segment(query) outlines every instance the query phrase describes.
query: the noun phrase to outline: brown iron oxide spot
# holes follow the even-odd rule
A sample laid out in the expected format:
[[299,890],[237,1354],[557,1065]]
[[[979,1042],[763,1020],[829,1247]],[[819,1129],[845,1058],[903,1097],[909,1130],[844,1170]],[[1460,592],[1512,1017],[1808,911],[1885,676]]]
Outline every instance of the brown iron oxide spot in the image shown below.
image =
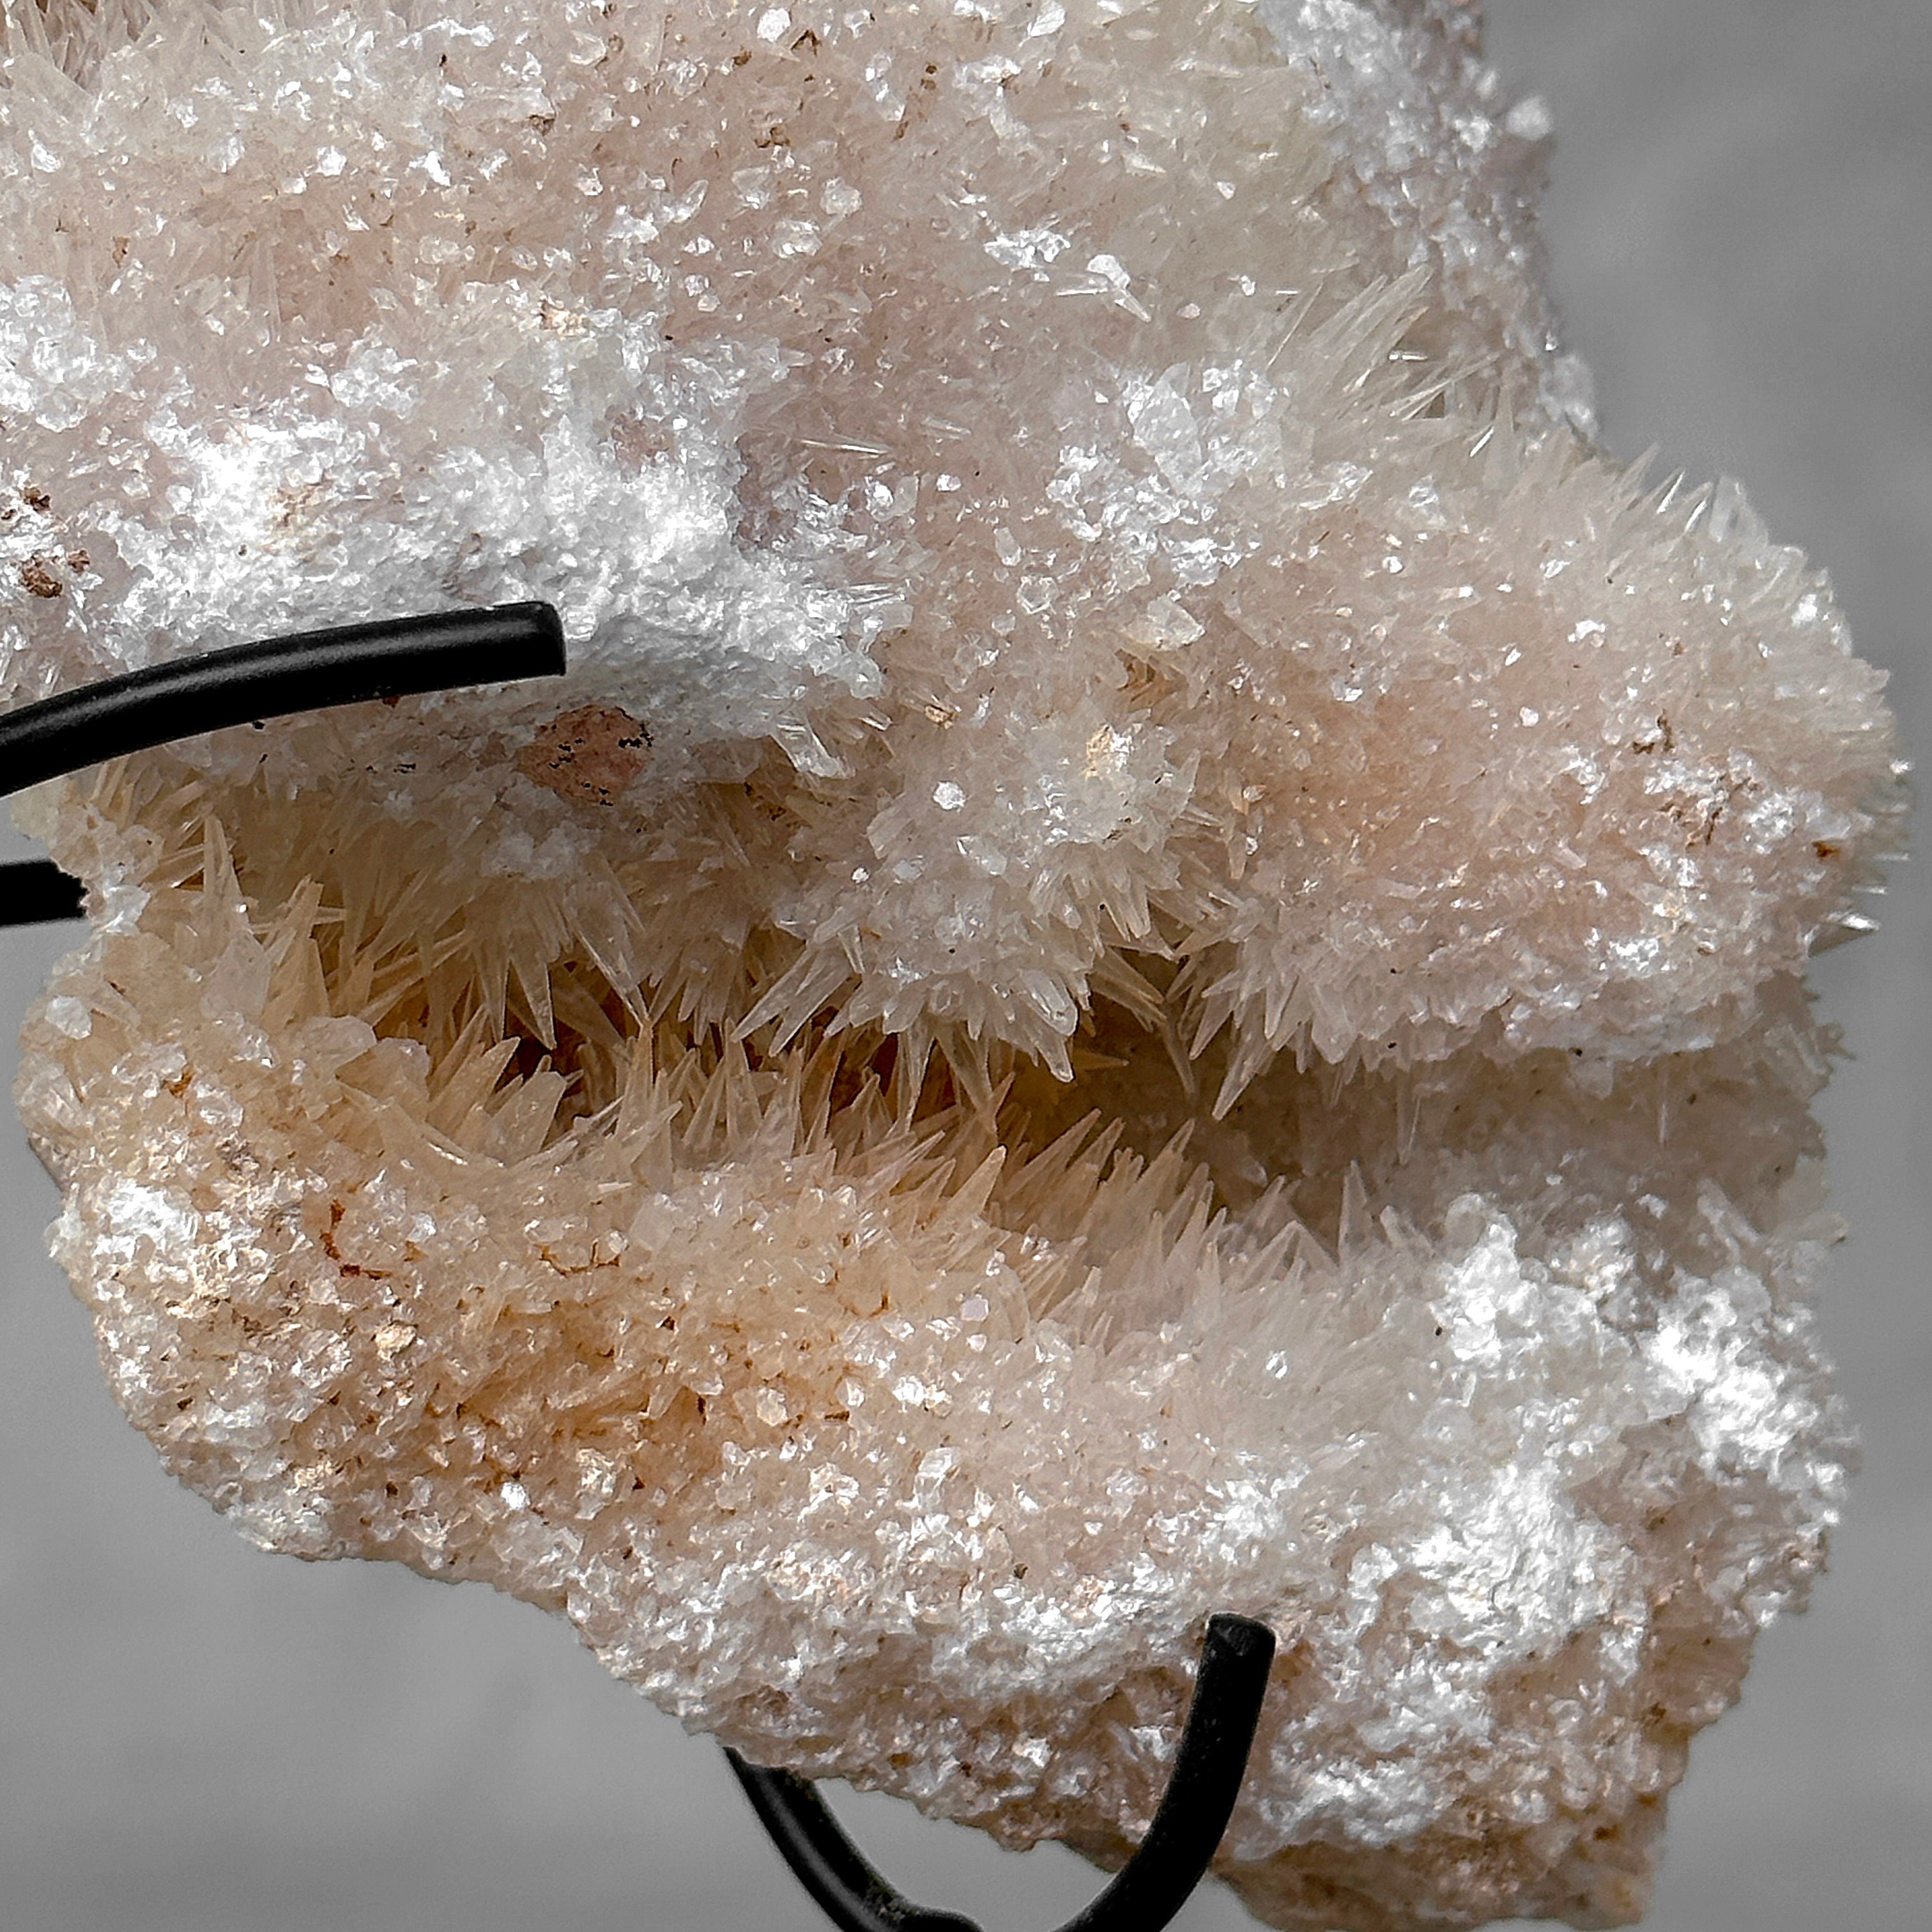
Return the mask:
[[516,760],[518,769],[532,782],[566,799],[601,805],[611,805],[649,762],[651,740],[648,728],[619,706],[587,704],[560,715],[540,728],[532,741],[521,749]]
[[27,591],[36,597],[50,598],[59,596],[65,586],[54,568],[56,560],[48,555],[36,555],[20,563],[18,568],[19,581]]

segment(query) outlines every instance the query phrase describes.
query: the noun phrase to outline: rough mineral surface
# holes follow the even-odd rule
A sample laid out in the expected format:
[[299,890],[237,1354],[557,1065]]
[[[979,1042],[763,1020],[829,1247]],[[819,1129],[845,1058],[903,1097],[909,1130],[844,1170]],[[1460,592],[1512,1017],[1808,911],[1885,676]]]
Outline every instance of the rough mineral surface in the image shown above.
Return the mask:
[[1828,1238],[1808,1107],[1830,1053],[1799,984],[1808,949],[1870,922],[1850,909],[1899,828],[1891,725],[1820,578],[1768,538],[1735,488],[1654,493],[1593,449],[1585,384],[1554,350],[1530,219],[1546,116],[1500,91],[1458,0],[878,0],[871,6],[376,0],[10,6],[0,99],[0,592],[8,697],[302,626],[537,596],[560,607],[574,658],[566,682],[368,706],[180,743],[38,794],[28,818],[94,890],[94,926],[28,1022],[21,1106],[66,1199],[56,1234],[119,1399],[172,1469],[266,1546],[484,1580],[564,1614],[616,1673],[754,1757],[884,1787],[1017,1844],[1058,1837],[1108,1864],[1134,1846],[1164,1785],[1204,1617],[1229,1608],[1270,1620],[1283,1653],[1221,1873],[1276,1927],[1460,1926],[1519,1912],[1610,1924],[1638,1913],[1688,1737],[1734,1698],[1755,1634],[1817,1570],[1847,1459],[1806,1301]]

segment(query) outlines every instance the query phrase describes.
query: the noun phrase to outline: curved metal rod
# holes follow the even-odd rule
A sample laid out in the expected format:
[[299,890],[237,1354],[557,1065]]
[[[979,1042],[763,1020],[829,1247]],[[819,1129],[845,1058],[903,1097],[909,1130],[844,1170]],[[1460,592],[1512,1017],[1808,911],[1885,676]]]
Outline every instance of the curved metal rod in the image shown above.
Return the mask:
[[[1160,1932],[1180,1910],[1204,1874],[1228,1824],[1242,1781],[1274,1654],[1275,1636],[1264,1624],[1225,1613],[1210,1618],[1194,1690],[1171,1780],[1142,1846],[1089,1906],[1062,1928],[1062,1932]],[[726,1756],[761,1822],[798,1879],[842,1932],[981,1932],[974,1921],[921,1907],[907,1900],[870,1865],[844,1832],[810,1783],[788,1772],[754,1767],[728,1748]]]
[[0,927],[33,925],[80,919],[85,916],[85,888],[81,880],[67,873],[50,860],[40,860],[7,862],[0,867]]
[[[548,603],[526,602],[322,629],[235,646],[95,682],[0,716],[0,797],[58,776],[187,736],[306,710],[442,689],[562,674],[567,664],[559,614]],[[82,885],[46,860],[0,866],[0,927],[81,916]]]
[[561,674],[566,668],[564,641],[557,612],[548,603],[528,602],[322,629],[233,646],[93,682],[0,716],[0,796],[8,795],[55,776],[184,736],[292,712],[448,688]]

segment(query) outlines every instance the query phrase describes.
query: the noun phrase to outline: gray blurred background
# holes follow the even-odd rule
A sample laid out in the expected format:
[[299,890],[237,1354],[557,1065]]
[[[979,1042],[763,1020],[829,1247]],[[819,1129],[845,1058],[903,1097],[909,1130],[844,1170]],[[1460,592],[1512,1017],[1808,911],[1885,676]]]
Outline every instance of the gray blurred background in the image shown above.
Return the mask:
[[[754,1829],[717,1753],[608,1678],[560,1624],[477,1587],[436,1588],[388,1565],[305,1565],[256,1553],[164,1475],[104,1393],[86,1320],[40,1246],[56,1198],[6,1114],[0,1126],[0,1922],[6,1932],[815,1932],[820,1922]],[[1932,548],[1932,0],[1490,0],[1492,57],[1553,105],[1559,140],[1545,224],[1571,343],[1595,367],[1607,442],[1625,456],[1657,443],[1671,466],[1742,477],[1774,532],[1830,568],[1867,656],[1888,667],[1910,750],[1923,762],[1932,736],[1932,669],[1924,586]],[[1932,1922],[1932,902],[1922,871],[1899,868],[1881,934],[1822,961],[1814,977],[1853,1054],[1824,1102],[1840,1206],[1851,1222],[1823,1319],[1866,1444],[1866,1469],[1813,1611],[1766,1638],[1742,1706],[1696,1746],[1650,1924],[1658,1932],[1902,1932]],[[992,1932],[1052,1926],[1086,1901],[1096,1875],[1054,1846],[1017,1858],[888,1800],[834,1796],[874,1857],[919,1897],[982,1916]],[[0,934],[0,1039],[66,942],[59,930]],[[1184,1932],[1233,1932],[1252,1922],[1211,1889],[1187,1908]]]

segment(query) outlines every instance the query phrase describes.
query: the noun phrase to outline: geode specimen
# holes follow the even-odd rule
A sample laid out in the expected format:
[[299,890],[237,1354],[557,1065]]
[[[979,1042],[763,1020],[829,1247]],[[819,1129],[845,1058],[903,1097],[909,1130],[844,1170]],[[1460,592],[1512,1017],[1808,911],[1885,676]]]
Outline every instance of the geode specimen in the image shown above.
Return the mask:
[[1805,1302],[1828,1239],[1808,1103],[1829,1054],[1799,981],[1899,831],[1892,727],[1820,579],[1768,539],[1736,489],[1654,494],[1594,450],[1579,373],[1556,353],[1530,220],[1544,116],[1502,97],[1457,0],[884,0],[870,7],[468,0],[45,0],[8,13],[0,130],[4,690],[16,701],[157,658],[322,622],[541,596],[562,611],[574,667],[565,683],[368,706],[182,743],[43,790],[29,822],[93,888],[94,930],[28,1022],[21,1107],[66,1199],[56,1234],[119,1400],[172,1469],[266,1546],[480,1579],[563,1613],[616,1672],[755,1759],[884,1787],[1017,1844],[1058,1837],[1106,1864],[1132,1849],[1164,1784],[1204,1616],[1227,1608],[1269,1620],[1283,1654],[1221,1872],[1275,1926],[1376,1928],[1543,1913],[1603,1925],[1638,1913],[1688,1738],[1734,1697],[1756,1632],[1816,1570],[1847,1454]]

